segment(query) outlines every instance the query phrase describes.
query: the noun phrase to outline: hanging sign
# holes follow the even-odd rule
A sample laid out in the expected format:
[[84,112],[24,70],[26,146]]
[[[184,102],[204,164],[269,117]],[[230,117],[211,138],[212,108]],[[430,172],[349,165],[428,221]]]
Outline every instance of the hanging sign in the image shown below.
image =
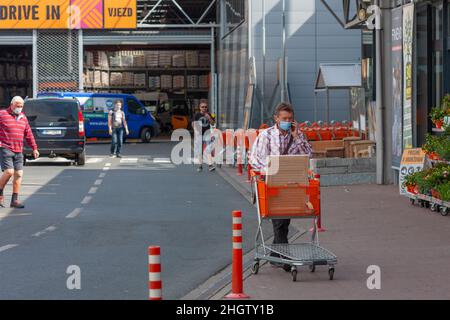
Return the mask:
[[404,85],[403,90],[404,90],[403,121],[403,147],[406,149],[413,147],[413,138],[412,115],[413,82],[413,42],[414,36],[413,32],[414,28],[414,3],[403,7],[403,81]]
[[403,22],[402,18],[403,14],[403,8],[400,7],[392,10],[392,28],[391,32],[392,42],[391,54],[392,72],[392,79],[393,83],[392,88],[392,116],[393,120],[392,133],[392,167],[399,169],[403,148],[403,81]]

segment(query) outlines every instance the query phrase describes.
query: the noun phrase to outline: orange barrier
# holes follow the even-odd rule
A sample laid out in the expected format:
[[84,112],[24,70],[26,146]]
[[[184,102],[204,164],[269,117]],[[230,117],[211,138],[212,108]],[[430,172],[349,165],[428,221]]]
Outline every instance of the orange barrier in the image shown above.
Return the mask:
[[232,290],[230,294],[224,298],[231,299],[241,299],[250,298],[243,291],[243,261],[242,238],[242,211],[232,211],[233,227],[233,235],[232,270]]
[[149,300],[162,300],[162,287],[161,274],[160,251],[160,246],[152,246],[148,248],[149,264]]

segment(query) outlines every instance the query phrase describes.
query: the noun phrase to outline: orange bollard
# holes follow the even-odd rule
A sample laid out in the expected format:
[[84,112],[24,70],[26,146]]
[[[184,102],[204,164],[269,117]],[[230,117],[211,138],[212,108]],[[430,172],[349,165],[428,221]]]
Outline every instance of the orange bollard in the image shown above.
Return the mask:
[[160,246],[152,246],[148,248],[149,264],[149,300],[162,300],[162,287],[161,274],[160,251]]
[[250,297],[243,293],[243,261],[242,238],[242,215],[241,211],[232,211],[233,225],[233,241],[232,264],[232,292],[224,298],[231,299],[245,299]]
[[243,165],[242,163],[238,163],[237,168],[237,174],[238,176],[242,176],[243,174]]

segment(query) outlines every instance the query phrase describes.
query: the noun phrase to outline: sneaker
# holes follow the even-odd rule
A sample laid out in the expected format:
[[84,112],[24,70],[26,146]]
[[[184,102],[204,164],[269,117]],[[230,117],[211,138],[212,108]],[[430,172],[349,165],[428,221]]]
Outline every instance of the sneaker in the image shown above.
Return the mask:
[[111,158],[115,158],[116,156],[114,154],[110,154],[109,158],[110,157]]
[[0,207],[6,208],[5,207],[4,200],[4,196],[0,196]]
[[197,169],[197,172],[201,172],[203,168],[201,167],[203,166],[199,166]]
[[117,154],[116,157],[118,158],[122,158],[121,154]]
[[22,209],[26,207],[20,202],[18,201],[13,201],[12,203],[11,201],[10,207],[13,208]]
[[209,172],[212,172],[216,170],[216,167],[212,165],[210,165],[209,168]]

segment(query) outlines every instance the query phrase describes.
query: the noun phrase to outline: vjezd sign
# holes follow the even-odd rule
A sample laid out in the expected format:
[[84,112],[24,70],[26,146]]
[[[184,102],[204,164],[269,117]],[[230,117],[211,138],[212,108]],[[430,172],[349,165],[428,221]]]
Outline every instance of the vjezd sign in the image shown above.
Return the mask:
[[22,0],[7,0],[0,3],[0,29],[136,29],[136,0],[42,0],[38,1]]

